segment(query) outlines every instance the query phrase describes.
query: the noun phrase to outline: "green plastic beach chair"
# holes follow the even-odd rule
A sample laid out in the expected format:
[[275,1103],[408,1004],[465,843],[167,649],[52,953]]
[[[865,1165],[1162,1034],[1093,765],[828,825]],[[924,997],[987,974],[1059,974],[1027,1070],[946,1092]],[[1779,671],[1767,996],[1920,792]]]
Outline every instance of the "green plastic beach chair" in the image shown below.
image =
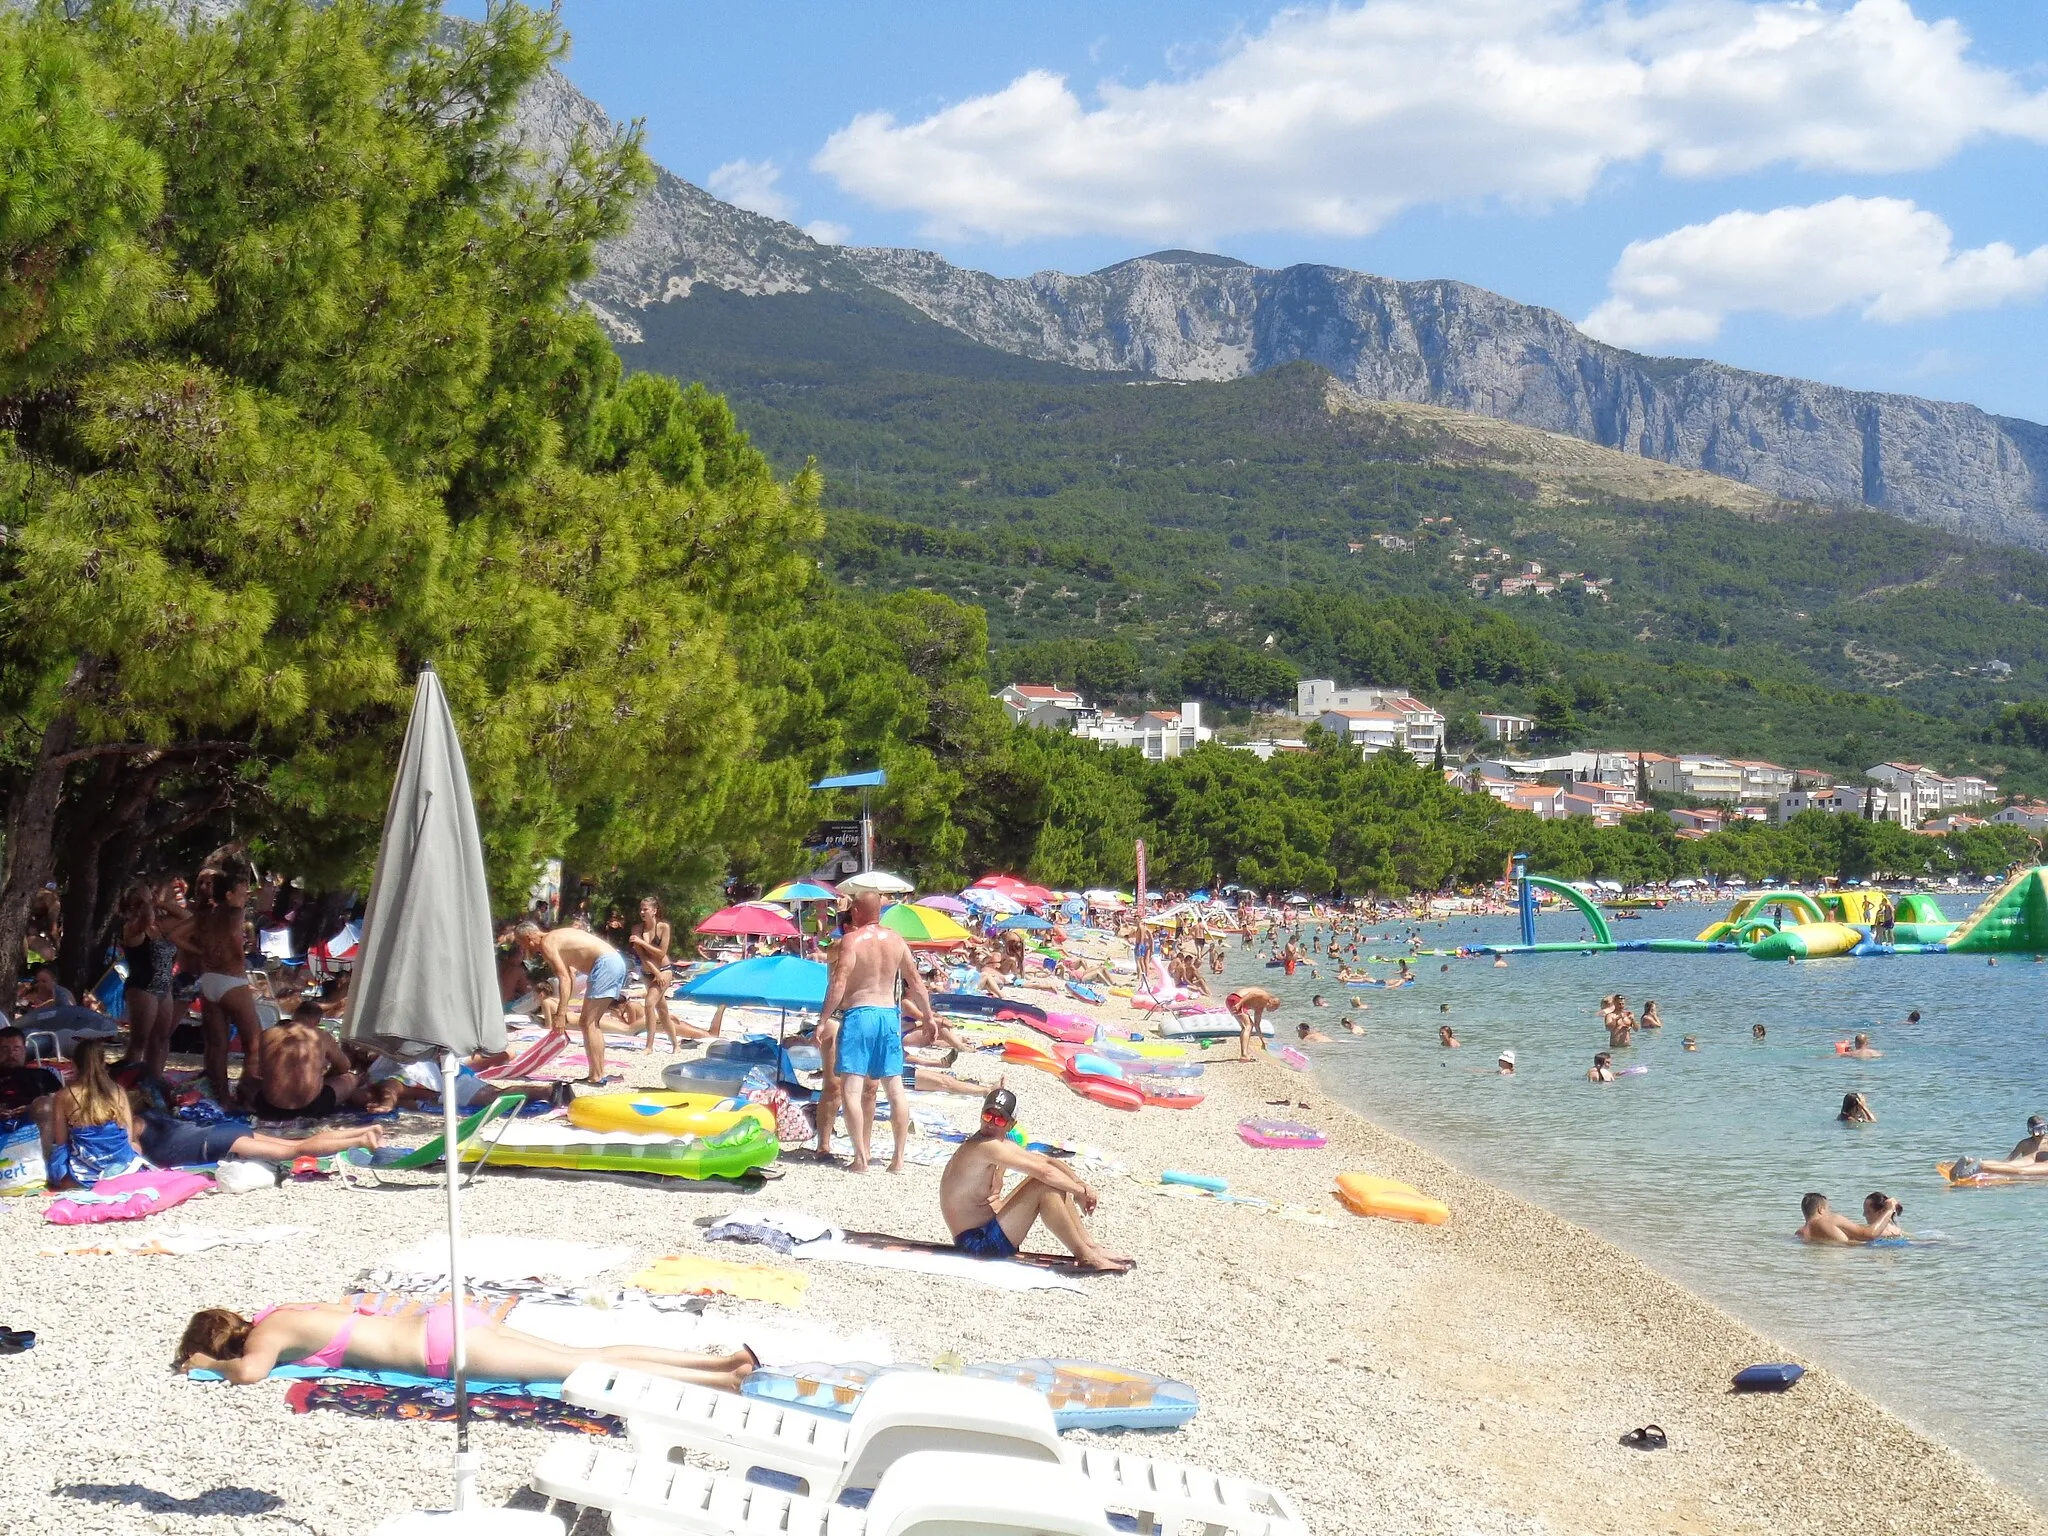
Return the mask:
[[[458,1124],[458,1151],[469,1144],[484,1128],[515,1115],[526,1101],[521,1094],[500,1095],[483,1109],[473,1113]],[[421,1146],[390,1161],[377,1160],[372,1166],[378,1171],[398,1170],[413,1171],[429,1168],[443,1160],[445,1139],[444,1135],[435,1137]]]

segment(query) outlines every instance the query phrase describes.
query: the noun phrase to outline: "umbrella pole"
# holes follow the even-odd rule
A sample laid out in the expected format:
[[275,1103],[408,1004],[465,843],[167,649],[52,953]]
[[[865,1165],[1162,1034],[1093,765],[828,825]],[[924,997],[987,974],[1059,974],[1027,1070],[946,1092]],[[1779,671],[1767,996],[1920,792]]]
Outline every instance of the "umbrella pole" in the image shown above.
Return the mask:
[[461,1063],[451,1049],[442,1055],[442,1098],[444,1110],[444,1167],[447,1185],[449,1248],[449,1282],[453,1338],[451,1367],[454,1388],[456,1436],[454,1509],[459,1512],[473,1507],[479,1459],[469,1446],[469,1404],[466,1380],[466,1312],[463,1274],[460,1257],[460,1230],[459,1209],[460,1165],[459,1125],[456,1088]]

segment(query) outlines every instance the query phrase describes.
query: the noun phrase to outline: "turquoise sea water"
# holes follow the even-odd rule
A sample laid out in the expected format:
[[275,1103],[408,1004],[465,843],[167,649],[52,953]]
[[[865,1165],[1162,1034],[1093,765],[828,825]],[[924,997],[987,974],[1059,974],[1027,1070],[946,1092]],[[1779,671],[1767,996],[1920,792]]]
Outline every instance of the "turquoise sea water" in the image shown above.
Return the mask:
[[[2048,1507],[2048,1465],[2035,1440],[2048,1379],[2048,1185],[1950,1190],[1933,1166],[1962,1152],[2004,1157],[2034,1112],[2048,1113],[2048,971],[2024,957],[1925,956],[1765,964],[1740,955],[1565,955],[1416,961],[1419,983],[1401,991],[1344,988],[1331,963],[1289,979],[1233,945],[1228,977],[1268,985],[1289,1001],[1278,1021],[1286,1038],[1307,1018],[1336,1039],[1309,1049],[1328,1092],[1466,1169],[1594,1230],[1771,1336],[1832,1367],[1857,1386]],[[1931,1241],[1899,1249],[1812,1249],[1793,1240],[1802,1194],[1815,1189],[1850,1215],[1877,1189],[1904,1201],[1904,1228]],[[1599,997],[1658,1000],[1667,1027],[1616,1053],[1616,1066],[1648,1066],[1648,1074],[1597,1086],[1582,1076],[1607,1038],[1595,1015]],[[1693,936],[1723,909],[1693,906],[1614,925],[1618,937]],[[1429,946],[1514,941],[1512,918],[1426,925]],[[1879,1123],[1847,1127],[1836,1120],[1844,1092],[1865,1093]],[[1839,1058],[1832,1042],[1867,1028],[1883,1060]],[[1364,1039],[1343,1035],[1339,1021],[1353,994],[1369,1001]],[[1576,916],[1540,919],[1538,938],[1565,941],[1584,934]],[[1518,1053],[1515,1079],[1493,1074],[1502,1047]],[[1464,1046],[1442,1049],[1436,1027],[1448,1018]],[[1361,952],[1400,953],[1393,942],[1361,946]],[[1308,1007],[1319,990],[1332,1007]]]

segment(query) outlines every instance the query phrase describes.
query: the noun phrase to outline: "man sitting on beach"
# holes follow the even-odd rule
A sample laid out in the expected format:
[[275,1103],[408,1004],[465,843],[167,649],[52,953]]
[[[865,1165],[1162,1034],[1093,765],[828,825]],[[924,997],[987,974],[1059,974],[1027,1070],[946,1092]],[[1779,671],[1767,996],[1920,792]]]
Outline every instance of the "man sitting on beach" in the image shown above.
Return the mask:
[[257,1118],[275,1120],[324,1117],[338,1112],[355,1091],[358,1082],[352,1065],[337,1040],[322,1027],[324,1017],[318,1003],[302,999],[289,1020],[261,1034],[252,1057],[247,1059],[239,1090],[242,1101]]
[[[1015,1095],[1000,1085],[985,1098],[979,1130],[955,1152],[942,1177],[940,1196],[942,1215],[959,1251],[978,1258],[1006,1259],[1018,1252],[1039,1220],[1087,1268],[1118,1273],[1133,1267],[1131,1258],[1106,1251],[1093,1241],[1082,1218],[1094,1212],[1099,1199],[1093,1188],[1057,1161],[1021,1148],[1008,1138],[1017,1114]],[[1014,1170],[1023,1181],[1003,1199],[1005,1176]]]
[[[1846,1245],[1867,1243],[1886,1233],[1879,1228],[1849,1219],[1833,1212],[1826,1197],[1819,1193],[1808,1193],[1803,1197],[1801,1206],[1804,1222],[1794,1235],[1800,1240],[1817,1244]],[[1888,1218],[1893,1212],[1880,1206],[1880,1214]],[[1886,1202],[1886,1206],[1895,1206],[1897,1202]]]
[[585,1083],[594,1086],[604,1082],[605,1038],[601,1024],[609,1011],[616,1010],[630,1031],[633,1025],[624,998],[627,980],[627,961],[615,948],[587,930],[568,925],[544,932],[536,922],[521,922],[515,934],[522,956],[545,960],[557,983],[557,1009],[547,1020],[552,1033],[568,1033],[567,1003],[573,995],[577,972],[588,975],[586,994],[579,1017],[587,1061]]
[[1280,1009],[1281,1001],[1278,996],[1263,988],[1249,987],[1228,995],[1225,1000],[1226,1008],[1237,1021],[1240,1029],[1240,1061],[1250,1061],[1253,1041],[1259,1038],[1266,1013]]

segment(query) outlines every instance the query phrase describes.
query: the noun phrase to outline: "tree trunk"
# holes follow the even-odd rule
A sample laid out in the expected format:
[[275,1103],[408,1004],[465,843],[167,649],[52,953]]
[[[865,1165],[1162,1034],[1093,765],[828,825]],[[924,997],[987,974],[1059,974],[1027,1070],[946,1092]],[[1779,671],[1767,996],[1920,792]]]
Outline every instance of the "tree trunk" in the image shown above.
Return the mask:
[[80,996],[104,974],[106,947],[115,937],[120,898],[134,871],[142,840],[142,828],[153,797],[167,765],[160,759],[142,761],[101,758],[88,784],[75,795],[64,816],[61,843],[63,862],[64,933],[59,956],[59,979]]
[[69,707],[69,695],[82,684],[87,668],[83,662],[66,689],[67,698],[45,729],[36,759],[7,807],[4,878],[0,883],[0,977],[10,982],[21,974],[25,958],[25,933],[33,899],[50,876],[57,817],[69,764],[63,760],[77,739],[77,719]]

